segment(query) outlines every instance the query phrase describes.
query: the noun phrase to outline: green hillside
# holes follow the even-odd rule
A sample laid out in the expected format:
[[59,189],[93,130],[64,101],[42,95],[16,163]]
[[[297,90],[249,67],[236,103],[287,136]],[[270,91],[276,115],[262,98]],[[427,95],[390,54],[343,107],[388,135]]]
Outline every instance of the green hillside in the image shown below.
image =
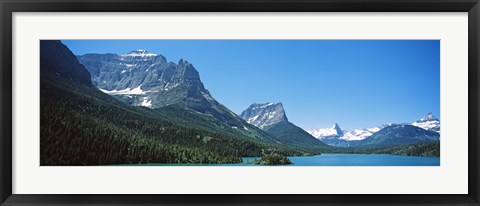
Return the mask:
[[280,145],[270,144],[252,141],[243,136],[222,132],[221,128],[204,129],[195,122],[188,121],[184,122],[162,118],[161,112],[142,107],[135,107],[126,105],[105,94],[94,88],[44,72],[42,72],[41,77],[41,165],[97,165],[143,163],[233,163],[240,162],[240,156],[257,156],[261,154],[261,150],[273,147],[285,155],[302,155],[302,151],[284,148]]
[[316,139],[309,134],[307,132],[291,123],[286,121],[282,121],[267,128],[264,128],[267,132],[275,136],[277,140],[283,143],[283,144],[298,148],[301,148],[309,151],[318,152],[324,152],[330,150],[332,147],[329,146]]

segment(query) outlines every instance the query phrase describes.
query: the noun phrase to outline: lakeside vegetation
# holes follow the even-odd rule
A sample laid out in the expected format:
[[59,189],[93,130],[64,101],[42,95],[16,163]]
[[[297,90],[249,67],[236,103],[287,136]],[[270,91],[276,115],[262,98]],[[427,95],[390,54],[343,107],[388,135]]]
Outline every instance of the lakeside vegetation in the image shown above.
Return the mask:
[[274,150],[266,150],[268,151],[262,150],[262,155],[260,159],[259,160],[255,160],[251,162],[248,163],[250,164],[269,165],[287,165],[292,164],[292,163],[288,157],[280,154],[278,153]]
[[330,153],[334,153],[355,154],[385,154],[405,156],[411,156],[434,157],[440,157],[440,144],[439,140],[434,142],[420,143],[405,145],[392,146],[370,147],[348,148],[335,148],[327,152]]

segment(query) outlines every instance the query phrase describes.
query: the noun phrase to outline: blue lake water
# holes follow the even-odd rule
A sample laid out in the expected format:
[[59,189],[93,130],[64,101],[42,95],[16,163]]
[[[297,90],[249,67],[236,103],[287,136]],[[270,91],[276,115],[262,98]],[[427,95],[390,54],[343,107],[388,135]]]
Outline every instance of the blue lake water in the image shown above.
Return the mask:
[[[424,157],[402,156],[382,154],[321,154],[321,155],[302,157],[288,157],[294,163],[287,166],[440,166],[440,157]],[[244,162],[250,162],[256,159],[261,159],[259,158],[251,157],[242,158]],[[252,164],[241,164],[231,164],[232,166],[253,165]]]
[[[440,157],[424,157],[402,156],[382,154],[321,154],[321,155],[301,157],[288,157],[294,164],[286,165],[277,165],[281,167],[284,166],[440,166]],[[258,157],[245,157],[243,159],[244,163],[234,164],[157,164],[153,163],[147,164],[131,164],[111,165],[114,166],[264,166],[266,165],[247,164],[256,159],[261,159]]]

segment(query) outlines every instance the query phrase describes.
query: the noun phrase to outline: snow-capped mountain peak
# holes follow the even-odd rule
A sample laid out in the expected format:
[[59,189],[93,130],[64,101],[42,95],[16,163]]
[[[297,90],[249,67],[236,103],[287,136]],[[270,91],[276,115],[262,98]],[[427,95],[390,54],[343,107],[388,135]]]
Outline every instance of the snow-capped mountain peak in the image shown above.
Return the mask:
[[149,53],[149,52],[145,50],[139,49],[140,50],[131,51],[130,53],[124,54],[121,56],[126,56],[139,57],[156,56],[158,56],[158,54]]
[[431,131],[434,131],[438,133],[440,132],[440,122],[432,113],[428,113],[427,116],[426,116],[422,118],[418,121],[413,122],[411,125],[422,128],[423,129]]
[[351,141],[362,140],[372,135],[376,132],[380,131],[381,129],[385,127],[384,125],[376,127],[363,129],[355,129],[351,131],[341,130],[340,126],[336,123],[330,128],[324,129],[313,129],[306,131],[309,133],[313,136],[320,140],[327,139],[331,139],[333,138],[346,141]]
[[434,120],[438,121],[438,120],[432,113],[428,113],[427,116],[424,117],[419,120],[422,121],[436,121]]
[[259,104],[255,103],[251,105],[244,111],[240,115],[240,117],[249,123],[261,129],[263,129],[268,126],[270,126],[283,121],[288,121],[283,106],[282,102],[276,103],[267,102],[269,103]]
[[366,139],[368,137],[379,131],[383,128],[383,126],[381,127],[377,127],[362,129],[356,129],[344,133],[344,136],[340,137],[339,139],[347,141],[353,141]]
[[421,130],[426,130],[433,131],[439,133],[440,131],[440,122],[432,113],[428,113],[427,115],[419,120],[412,123],[403,123],[399,124],[395,123],[382,124],[381,126],[363,129],[354,129],[349,131],[341,130],[339,126],[335,123],[331,128],[323,129],[313,129],[306,131],[316,138],[327,144],[332,146],[347,147],[354,145],[357,141],[361,140],[365,140],[369,137],[382,130],[388,127],[395,126],[395,125],[402,128],[412,127]]
[[331,137],[339,137],[344,135],[344,132],[336,122],[332,127],[324,129],[316,129],[308,130],[307,132],[318,139],[321,139]]

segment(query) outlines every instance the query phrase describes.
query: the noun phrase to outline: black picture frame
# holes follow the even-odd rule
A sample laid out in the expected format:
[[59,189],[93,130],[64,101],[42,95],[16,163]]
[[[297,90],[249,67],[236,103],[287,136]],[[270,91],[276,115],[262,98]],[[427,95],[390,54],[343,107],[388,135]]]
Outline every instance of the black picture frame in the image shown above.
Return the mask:
[[[479,18],[480,9],[479,0],[335,0],[221,0],[99,0],[70,1],[52,0],[0,0],[1,21],[0,44],[1,81],[0,106],[1,119],[0,130],[1,134],[0,139],[0,199],[3,205],[229,205],[343,205],[479,205],[479,127],[478,123],[479,113],[479,55],[480,38],[479,33]],[[287,195],[146,195],[101,195],[97,194],[81,195],[60,195],[12,194],[12,38],[12,12],[468,12],[468,107],[469,113],[468,122],[468,164],[468,194],[462,195],[423,195],[419,194],[403,195]]]

